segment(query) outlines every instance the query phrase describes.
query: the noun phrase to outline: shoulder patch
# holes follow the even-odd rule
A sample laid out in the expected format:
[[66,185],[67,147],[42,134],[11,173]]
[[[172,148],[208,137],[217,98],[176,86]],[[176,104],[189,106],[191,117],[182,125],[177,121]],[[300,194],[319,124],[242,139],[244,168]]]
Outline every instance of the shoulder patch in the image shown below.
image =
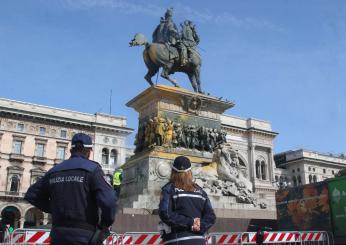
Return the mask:
[[183,191],[185,190],[181,189],[174,187],[175,192],[185,192]]
[[108,177],[109,176],[104,175],[103,178],[106,183],[111,187],[113,188]]

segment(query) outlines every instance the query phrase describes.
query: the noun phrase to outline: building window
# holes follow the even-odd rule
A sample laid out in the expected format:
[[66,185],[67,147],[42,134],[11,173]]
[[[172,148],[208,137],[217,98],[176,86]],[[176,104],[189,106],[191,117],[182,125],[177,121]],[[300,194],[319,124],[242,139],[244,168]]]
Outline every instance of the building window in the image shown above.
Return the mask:
[[300,168],[297,168],[297,172],[300,172]]
[[293,185],[296,186],[297,186],[297,180],[295,176],[293,176],[292,180],[293,178]]
[[109,150],[107,148],[103,148],[102,151],[102,164],[107,165],[108,165],[109,161]]
[[39,130],[39,135],[44,136],[46,133],[46,128],[44,127],[40,127]]
[[24,130],[24,124],[22,123],[18,123],[16,128],[17,130],[18,131],[23,132]]
[[37,143],[36,145],[36,149],[35,156],[40,157],[44,157],[45,145],[41,143]]
[[333,176],[335,173],[333,169],[332,172]]
[[323,169],[323,173],[326,173],[326,169]]
[[117,155],[118,155],[116,150],[114,148],[111,152],[110,157],[110,163],[111,165],[115,165],[117,161]]
[[308,167],[308,170],[311,171],[311,167]]
[[58,146],[57,149],[57,153],[56,158],[60,160],[65,160],[66,148],[67,147]]
[[[275,182],[278,182],[279,181],[279,177],[277,176],[275,176]],[[280,180],[282,177],[283,176],[280,176]]]
[[13,142],[13,153],[16,154],[22,154],[22,151],[23,141],[15,140]]
[[295,173],[295,169],[292,169],[292,173]]
[[313,172],[315,172],[315,168],[313,168]]
[[259,180],[260,176],[260,163],[257,159],[256,164],[256,178],[258,178]]
[[317,178],[315,174],[313,177],[313,182],[316,183],[317,182]]
[[60,133],[60,137],[62,138],[66,138],[67,136],[67,131],[65,130],[61,130]]
[[19,179],[18,175],[13,175],[10,180],[10,192],[18,192],[19,190]]
[[301,176],[299,176],[297,177],[298,183],[300,186],[302,183]]
[[309,175],[309,183],[312,183],[312,175]]
[[266,165],[264,161],[262,161],[261,164],[261,174],[262,180],[266,180]]

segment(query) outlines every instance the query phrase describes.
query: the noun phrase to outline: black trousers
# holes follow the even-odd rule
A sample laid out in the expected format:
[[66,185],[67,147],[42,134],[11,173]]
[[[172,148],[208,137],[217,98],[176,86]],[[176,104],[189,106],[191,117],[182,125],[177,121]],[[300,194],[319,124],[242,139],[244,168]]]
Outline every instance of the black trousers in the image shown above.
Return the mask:
[[121,185],[114,185],[114,189],[116,192],[118,198],[120,195]]

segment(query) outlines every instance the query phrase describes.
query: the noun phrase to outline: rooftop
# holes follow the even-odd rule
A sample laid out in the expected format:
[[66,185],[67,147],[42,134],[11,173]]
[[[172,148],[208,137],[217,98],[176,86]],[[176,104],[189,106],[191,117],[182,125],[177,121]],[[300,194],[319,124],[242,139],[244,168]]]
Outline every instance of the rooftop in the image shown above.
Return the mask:
[[12,114],[17,114],[57,121],[75,123],[92,126],[91,125],[97,126],[112,127],[121,127],[133,131],[132,129],[127,128],[127,121],[126,117],[120,116],[111,115],[102,113],[98,113],[92,114],[80,112],[58,108],[41,105],[25,102],[18,101],[2,98],[0,98],[0,112],[5,112]]
[[274,133],[272,130],[271,123],[268,121],[251,118],[243,118],[231,115],[227,115],[223,114],[222,116],[221,114],[221,122],[223,125],[237,127],[245,129],[256,129]]
[[319,152],[305,149],[298,149],[294,150],[290,150],[285,152],[277,153],[274,157],[276,164],[283,164],[292,161],[300,159],[305,158],[313,159],[323,161],[338,163],[346,164],[346,158],[344,154],[335,155],[335,154]]

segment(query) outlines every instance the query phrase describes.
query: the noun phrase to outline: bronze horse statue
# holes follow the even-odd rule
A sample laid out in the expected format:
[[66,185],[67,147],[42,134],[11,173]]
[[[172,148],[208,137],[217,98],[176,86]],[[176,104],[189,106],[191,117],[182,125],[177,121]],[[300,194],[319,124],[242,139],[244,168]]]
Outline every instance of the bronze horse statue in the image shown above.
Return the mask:
[[168,76],[177,72],[182,72],[188,75],[190,81],[195,92],[202,93],[200,77],[201,59],[199,54],[196,50],[191,53],[189,58],[186,64],[181,65],[177,48],[173,47],[168,47],[168,45],[161,43],[149,43],[143,34],[137,33],[134,37],[129,44],[131,47],[136,46],[140,46],[144,45],[143,58],[148,70],[148,71],[144,78],[151,86],[155,86],[151,79],[159,70],[159,68],[163,68],[161,75],[164,78],[170,81],[174,86],[179,87],[176,81]]

